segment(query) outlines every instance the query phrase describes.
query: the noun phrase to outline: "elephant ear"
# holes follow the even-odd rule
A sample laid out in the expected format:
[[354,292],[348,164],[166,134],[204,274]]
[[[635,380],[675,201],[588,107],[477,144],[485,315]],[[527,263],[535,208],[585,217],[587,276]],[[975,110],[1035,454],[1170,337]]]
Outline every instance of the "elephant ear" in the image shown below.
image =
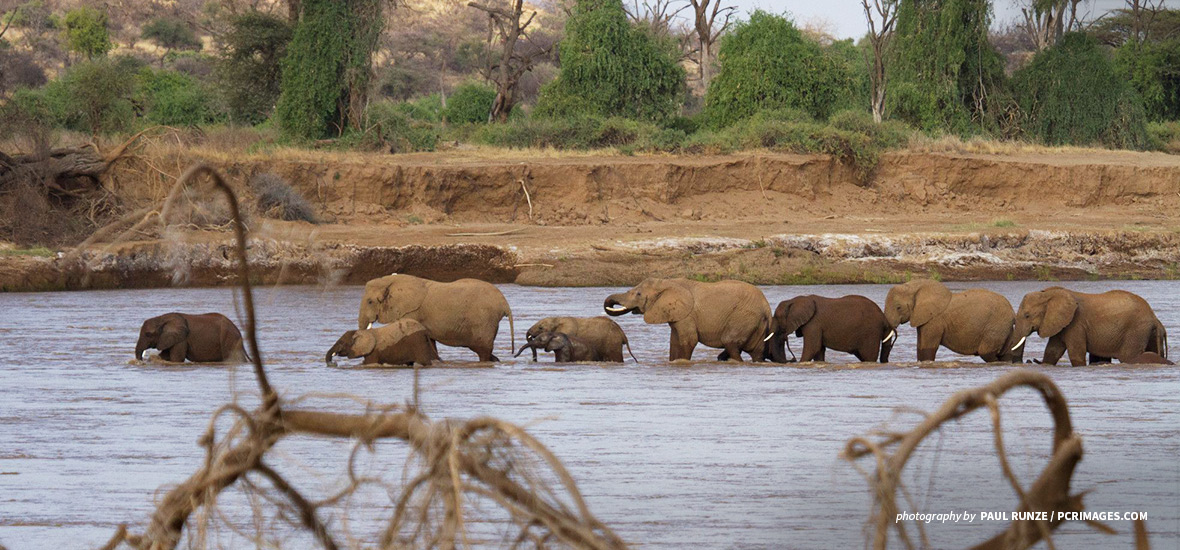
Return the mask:
[[163,351],[171,348],[187,339],[190,332],[187,321],[184,317],[177,316],[168,321],[162,326],[160,336],[157,342],[157,349]]
[[798,330],[805,324],[810,321],[816,312],[816,303],[814,299],[810,297],[801,297],[790,301],[787,310],[785,318],[786,326],[780,329],[785,333],[794,332]]
[[1038,330],[1038,334],[1046,339],[1056,335],[1072,322],[1078,306],[1076,299],[1066,291],[1060,290],[1051,290],[1046,291],[1050,296],[1046,303],[1044,319]]
[[936,281],[923,281],[915,294],[913,313],[911,317],[911,326],[919,327],[928,323],[948,307],[952,298],[952,293],[943,284]]
[[675,284],[669,284],[645,307],[644,320],[650,324],[661,324],[677,322],[683,320],[692,312],[695,302],[693,295],[688,289]]
[[365,330],[363,331],[357,331],[354,338],[352,348],[353,356],[366,356],[373,352],[376,344],[376,339],[372,330]]
[[[423,303],[426,293],[427,280],[407,275],[394,275],[389,277],[390,281],[381,294],[380,299],[384,311],[398,311],[398,318],[406,316],[410,313],[418,310]],[[397,320],[395,318],[388,321]]]

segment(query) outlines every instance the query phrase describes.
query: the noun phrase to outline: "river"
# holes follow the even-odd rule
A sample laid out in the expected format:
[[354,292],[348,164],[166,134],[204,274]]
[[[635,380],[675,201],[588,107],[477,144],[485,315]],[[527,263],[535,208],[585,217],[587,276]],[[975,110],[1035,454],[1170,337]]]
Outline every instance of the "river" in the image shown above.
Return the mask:
[[[645,325],[640,315],[619,318],[641,363],[616,366],[533,364],[524,357],[489,368],[440,368],[421,371],[421,406],[433,418],[491,415],[523,425],[567,464],[597,517],[641,548],[862,548],[871,501],[865,478],[838,456],[846,440],[883,426],[910,428],[916,416],[894,414],[901,406],[931,411],[957,390],[987,383],[1015,367],[983,365],[975,360],[937,369],[913,365],[916,331],[903,326],[889,366],[847,365],[852,356],[828,351],[829,366],[815,367],[719,364],[703,361],[717,352],[698,347],[693,366],[667,365],[668,327]],[[101,546],[123,521],[142,529],[158,488],[182,480],[200,466],[204,451],[195,443],[216,407],[252,390],[251,372],[244,367],[174,366],[134,361],[134,342],[142,319],[170,311],[219,311],[237,319],[230,288],[0,294],[0,543],[11,549]],[[1074,491],[1089,490],[1087,510],[1145,512],[1154,548],[1180,547],[1180,367],[1042,367],[1067,397],[1086,452],[1073,479]],[[260,340],[272,381],[284,396],[345,393],[384,403],[403,403],[411,396],[412,370],[356,368],[358,361],[341,360],[338,368],[325,367],[322,356],[341,332],[355,327],[361,287],[281,287],[257,289]],[[911,462],[905,481],[922,512],[1015,510],[1016,496],[1000,476],[986,411],[979,411],[930,438]],[[1050,419],[1036,394],[1020,389],[1002,399],[1006,442],[1016,473],[1027,487],[1042,469],[1051,447]],[[320,497],[341,486],[348,443],[294,439],[281,443],[271,461],[311,495]],[[597,315],[610,288],[541,288],[501,286],[515,313],[518,343],[534,320],[551,315]],[[1146,297],[1180,348],[1180,284],[1172,281],[1067,282],[1070,288],[1091,292],[1121,287]],[[1055,537],[1059,548],[1131,547],[1130,521],[1114,521],[1118,536],[1103,535],[1078,522],[1067,523]],[[1005,524],[977,521],[971,524],[928,526],[932,547],[960,547],[988,538]],[[863,294],[883,304],[888,285],[763,288],[772,305],[798,294]],[[980,285],[1001,292],[1017,305],[1022,294],[1048,285],[1035,282],[951,283],[956,290]],[[385,448],[383,460],[364,458],[362,467],[401,470],[397,449]],[[333,515],[332,528],[366,533],[364,517],[346,523]],[[444,361],[473,361],[476,356],[467,350],[442,349]],[[507,320],[496,343],[499,357],[510,358]],[[1033,335],[1025,358],[1040,357],[1045,341]],[[222,510],[249,516],[242,503],[227,497]],[[388,496],[367,504],[373,515],[387,514]],[[227,549],[253,545],[230,534],[219,541]],[[939,360],[955,358],[944,348]]]

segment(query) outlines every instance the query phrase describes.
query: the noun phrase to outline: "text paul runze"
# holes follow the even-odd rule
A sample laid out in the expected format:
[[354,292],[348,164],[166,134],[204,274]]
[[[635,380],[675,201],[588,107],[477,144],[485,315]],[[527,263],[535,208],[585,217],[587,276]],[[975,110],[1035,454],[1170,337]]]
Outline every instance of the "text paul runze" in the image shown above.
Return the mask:
[[988,512],[979,512],[981,521],[1049,521],[1054,520],[1083,521],[1087,520],[1108,521],[1117,521],[1123,519],[1145,519],[1146,514],[1142,512],[1130,512],[1126,513],[1114,512],[1066,512],[1038,511]]

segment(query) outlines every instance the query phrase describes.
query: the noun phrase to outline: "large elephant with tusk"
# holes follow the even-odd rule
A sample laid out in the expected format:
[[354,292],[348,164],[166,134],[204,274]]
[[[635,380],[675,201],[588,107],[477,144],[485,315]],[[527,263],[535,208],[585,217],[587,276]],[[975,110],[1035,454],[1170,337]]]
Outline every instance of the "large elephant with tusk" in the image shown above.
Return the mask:
[[648,324],[667,324],[671,327],[670,360],[690,359],[698,343],[711,347],[724,349],[723,358],[740,361],[742,352],[746,352],[755,362],[764,360],[767,347],[765,340],[770,338],[771,313],[768,301],[760,290],[752,285],[738,281],[724,281],[707,283],[678,278],[674,279],[647,278],[629,291],[608,296],[604,303],[604,309],[611,317],[628,313],[642,314]]
[[[514,332],[512,311],[502,293],[492,284],[474,279],[461,279],[447,284],[404,274],[394,274],[369,281],[365,287],[358,318],[358,329],[369,329],[375,321],[387,324],[405,318],[416,321],[426,328],[430,339],[444,345],[468,348],[475,352],[481,361],[496,361],[500,360],[492,353],[501,320],[508,317],[510,333]],[[515,351],[514,333],[510,341]]]
[[1145,352],[1154,353],[1167,360],[1167,332],[1149,304],[1139,296],[1126,291],[1114,290],[1099,294],[1080,293],[1060,287],[1052,287],[1027,294],[1022,301],[1015,321],[1015,332],[1021,346],[1033,331],[1048,339],[1042,362],[1053,366],[1067,352],[1072,366],[1086,365],[1088,354],[1096,362],[1109,362],[1110,357],[1125,363],[1137,362]]
[[919,361],[933,361],[940,345],[962,355],[976,355],[988,362],[1021,362],[1023,355],[1023,339],[1013,345],[1015,315],[1010,302],[1000,294],[984,289],[971,289],[960,292],[952,292],[939,281],[920,279],[895,286],[888,291],[884,313],[890,326],[894,329],[907,321],[918,330],[917,357]]
[[783,355],[782,348],[792,333],[804,339],[800,360],[804,362],[816,360],[824,362],[826,349],[830,349],[853,354],[861,362],[876,361],[887,363],[897,334],[878,305],[864,296],[850,295],[838,298],[830,298],[813,295],[805,295],[781,302],[774,311],[771,344],[774,356]]

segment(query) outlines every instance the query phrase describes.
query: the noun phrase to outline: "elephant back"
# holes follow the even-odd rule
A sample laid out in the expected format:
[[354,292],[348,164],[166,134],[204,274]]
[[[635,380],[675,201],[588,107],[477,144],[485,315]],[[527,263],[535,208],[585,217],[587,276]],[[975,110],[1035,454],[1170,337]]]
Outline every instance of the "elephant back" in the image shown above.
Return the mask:
[[389,324],[373,329],[378,334],[378,347],[395,345],[403,339],[410,335],[427,330],[426,327],[416,320],[409,318],[401,318]]

